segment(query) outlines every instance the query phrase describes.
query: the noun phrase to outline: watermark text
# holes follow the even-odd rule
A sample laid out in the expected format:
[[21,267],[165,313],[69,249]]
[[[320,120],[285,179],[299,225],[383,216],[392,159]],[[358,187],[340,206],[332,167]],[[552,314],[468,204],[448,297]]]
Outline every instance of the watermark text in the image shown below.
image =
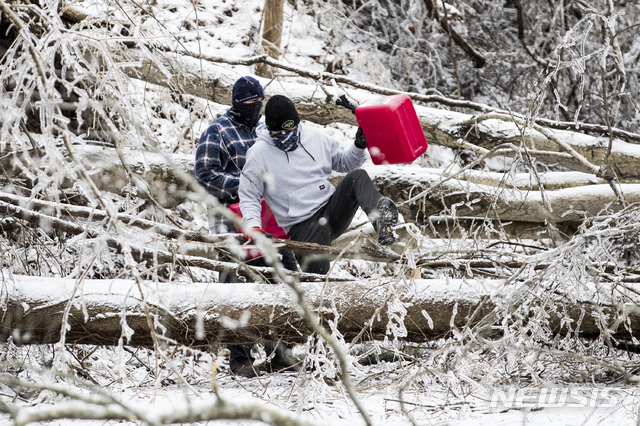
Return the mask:
[[616,388],[570,387],[557,387],[525,388],[507,387],[509,388],[496,389],[492,392],[490,408],[558,408],[562,407],[571,408],[582,408],[586,407],[603,408],[611,408],[623,401],[620,393],[622,389]]

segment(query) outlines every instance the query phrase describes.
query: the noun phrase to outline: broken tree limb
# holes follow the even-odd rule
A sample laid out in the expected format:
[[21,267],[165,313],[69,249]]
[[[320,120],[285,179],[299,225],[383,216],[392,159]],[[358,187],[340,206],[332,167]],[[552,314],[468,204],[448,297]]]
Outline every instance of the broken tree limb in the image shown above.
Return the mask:
[[[509,115],[509,111],[466,100],[459,100],[437,95],[424,95],[419,93],[405,92],[365,83],[344,75],[310,70],[262,55],[244,58],[205,55],[184,50],[177,51],[173,48],[158,43],[154,40],[146,40],[138,38],[119,37],[113,41],[140,44],[147,53],[151,51],[162,51],[169,55],[155,55],[154,63],[140,56],[142,51],[131,48],[121,50],[113,46],[111,53],[117,63],[138,63],[138,66],[124,66],[123,69],[131,76],[153,83],[176,89],[181,93],[186,93],[224,104],[230,105],[231,87],[238,74],[233,72],[226,73],[218,67],[215,72],[205,72],[202,76],[191,72],[189,66],[185,64],[184,58],[191,57],[211,63],[223,63],[231,65],[247,65],[264,64],[272,67],[289,71],[323,84],[332,80],[373,93],[385,95],[406,94],[416,101],[427,103],[435,103],[451,107],[470,109],[482,112],[495,112]],[[563,122],[542,118],[535,118],[536,123],[550,128],[611,134],[619,139],[640,141],[640,134],[596,124],[576,122]],[[75,6],[65,5],[61,12],[65,18],[76,24],[89,17],[87,12]],[[474,60],[477,65],[484,63],[484,57],[461,38],[455,40]],[[427,6],[433,8],[434,4],[431,0],[424,0]],[[313,118],[303,117],[312,121],[328,124]],[[173,76],[169,70],[175,70],[177,76]],[[279,81],[286,90],[287,83]],[[438,13],[439,22],[444,20]],[[337,110],[332,108],[333,117]],[[328,101],[328,108],[332,107]],[[519,35],[523,30],[519,29]]]
[[[194,159],[183,155],[176,155],[154,154],[124,149],[123,154],[131,169],[136,171],[145,178],[151,191],[159,199],[162,204],[173,205],[183,202],[189,193],[188,187],[181,180],[171,165],[175,164],[190,175],[193,169]],[[102,147],[86,146],[81,151],[93,170],[92,177],[99,188],[118,193],[127,189],[127,182],[125,173],[113,149]],[[514,185],[523,190],[537,190],[539,184],[528,175],[523,174],[516,177],[515,182],[511,175],[496,173],[492,174],[473,171],[467,171],[457,179],[490,185],[500,184],[509,187]],[[581,184],[606,183],[601,179],[596,179],[590,173],[574,172],[576,173],[558,175],[551,173],[543,174],[543,184],[550,189],[566,186],[577,186]],[[629,174],[640,174],[640,156],[634,158],[631,150],[629,156],[624,158],[625,168],[630,169],[635,160],[638,170]],[[387,168],[403,172],[407,166],[366,167],[369,173],[374,174]],[[577,162],[570,155],[566,154],[570,162]],[[410,188],[400,188],[405,194]],[[618,174],[619,178],[624,179],[625,174]],[[565,182],[576,182],[559,184],[560,181]],[[146,174],[142,174],[146,167]],[[623,182],[632,182],[627,179]]]
[[36,382],[24,381],[10,375],[0,376],[2,383],[11,387],[39,392],[46,390],[71,399],[54,405],[35,404],[29,405],[1,402],[0,411],[10,414],[16,425],[36,424],[48,421],[73,419],[82,424],[85,420],[130,422],[134,421],[157,426],[166,425],[199,423],[226,420],[235,422],[252,421],[281,426],[317,426],[329,424],[309,419],[305,416],[285,410],[258,400],[240,401],[210,396],[200,400],[173,401],[169,405],[165,400],[152,403],[146,401],[140,404],[131,403],[126,395],[123,399],[114,396],[101,387],[88,387],[90,391],[81,390],[46,380]]
[[[0,214],[7,214],[16,213],[23,219],[35,224],[43,225],[52,229],[77,235],[83,232],[83,226],[55,217],[56,212],[76,218],[90,218],[97,222],[107,218],[107,213],[102,210],[68,204],[37,200],[6,193],[0,191]],[[126,225],[150,231],[172,239],[168,240],[155,239],[171,248],[173,252],[185,255],[193,255],[215,259],[217,255],[216,249],[227,247],[231,244],[239,245],[245,242],[244,234],[227,234],[213,235],[184,230],[168,225],[135,217],[127,214],[118,214],[117,218]],[[378,262],[391,262],[399,259],[400,255],[375,243],[362,244],[356,249],[347,250],[310,243],[299,242],[274,238],[272,240],[276,247],[306,253],[323,255],[332,260],[339,257],[349,259],[360,259]],[[113,243],[114,248],[120,248]]]
[[[42,212],[51,216],[58,216],[74,218],[91,219],[94,221],[100,221],[108,219],[107,212],[103,210],[94,208],[29,198],[1,191],[0,192],[0,200],[13,205],[24,207],[31,210]],[[137,227],[144,230],[151,230],[158,234],[169,238],[180,239],[186,239],[195,241],[216,242],[220,240],[212,235],[189,232],[174,226],[169,225],[128,214],[120,213],[115,217],[126,225]]]
[[[540,133],[545,137],[560,147],[564,151],[569,154],[588,172],[598,176],[601,172],[601,167],[597,167],[588,161],[583,155],[579,153],[568,143],[561,138],[557,137],[554,133],[545,128],[534,123],[532,126],[534,130]],[[491,113],[474,117],[468,122],[463,124],[463,126],[467,126],[476,125],[480,122],[493,119],[508,122],[513,121],[520,126],[527,126],[528,123],[511,115],[507,116],[499,114]],[[536,149],[536,145],[533,141],[530,148]],[[517,130],[521,130],[519,126]]]
[[[290,250],[297,252],[318,255],[333,261],[338,258],[347,259],[358,259],[376,262],[392,262],[400,259],[401,256],[387,248],[374,243],[368,238],[364,244],[359,244],[357,248],[343,248],[320,245],[320,244],[301,242],[274,238],[271,240],[276,248]],[[241,234],[227,234],[226,241],[222,242],[212,243],[194,242],[186,240],[182,241],[172,241],[162,240],[160,241],[173,249],[177,253],[188,256],[196,255],[200,257],[211,258],[211,252],[215,252],[218,249],[227,247],[234,245],[236,250],[249,249],[258,247],[251,245],[239,245],[245,242],[245,237]]]
[[[331,98],[332,88],[325,83],[331,79],[363,89],[358,91],[350,91],[350,95],[360,101],[373,97],[370,93],[366,93],[361,90],[381,94],[397,94],[402,92],[360,83],[344,76],[312,71],[282,63],[266,57],[240,58],[236,59],[211,57],[186,53],[147,57],[134,49],[113,52],[113,61],[126,63],[122,68],[129,76],[170,88],[176,92],[190,94],[224,104],[230,104],[231,88],[238,74],[218,67],[206,67],[199,73],[191,71],[189,61],[196,57],[203,61],[248,65],[261,62],[287,69],[314,80],[323,88],[279,81],[277,90],[300,95],[292,100],[297,103],[302,118],[321,124],[340,122],[355,124],[355,119],[349,111],[336,107]],[[575,155],[550,155],[563,149],[551,140],[556,137],[596,167],[611,166],[619,179],[640,178],[640,170],[637,152],[638,147],[624,142],[620,139],[639,141],[640,136],[632,133],[584,123],[555,123],[551,120],[536,120],[537,124],[550,127],[570,128],[607,134],[612,133],[617,139],[613,141],[611,158],[606,158],[610,140],[577,133],[558,130],[543,133],[533,130],[527,134],[526,139],[538,161],[588,171],[592,168],[575,159]],[[521,136],[509,112],[478,104],[475,109],[502,115],[502,125],[487,128],[487,123],[469,124],[469,120],[474,120],[474,116],[416,106],[424,130],[430,143],[437,144],[457,149],[469,144],[484,148],[508,142],[518,146]],[[444,98],[408,93],[416,100],[424,102],[449,102]],[[467,102],[458,105],[469,109],[472,105]],[[514,113],[513,117],[523,118]],[[159,199],[160,205],[166,205]],[[152,45],[159,50],[163,48]],[[518,155],[516,151],[511,156]]]
[[[586,217],[595,216],[611,202],[617,202],[615,195],[602,179],[598,179],[594,175],[576,172],[565,174],[541,173],[541,182],[547,190],[553,211],[545,211],[540,194],[540,186],[531,176],[481,172],[469,170],[457,176],[453,171],[442,177],[442,172],[413,166],[374,166],[366,163],[365,168],[383,194],[402,204],[401,211],[407,221],[415,221],[421,225],[432,215],[451,215],[446,210],[455,206],[457,215],[463,217],[488,217],[509,221],[526,222],[538,224],[582,220]],[[176,163],[188,174],[193,169],[193,159],[181,155],[173,156],[168,160],[167,155],[142,153],[134,150],[123,150],[123,154],[132,169],[147,170],[145,177],[163,201],[174,205],[184,201],[190,190],[169,164]],[[125,173],[114,150],[103,147],[87,146],[77,150],[83,155],[85,164],[90,168],[92,177],[100,189],[118,193],[126,187]],[[636,184],[621,184],[620,189],[629,203],[635,202],[638,197]],[[166,228],[167,236],[182,238],[171,228]],[[183,238],[194,241],[204,241],[185,233]],[[569,184],[558,184],[569,179],[574,182]],[[612,205],[611,210],[615,211],[619,208]],[[437,183],[445,179],[450,179],[442,184]],[[548,189],[560,188],[552,192]],[[564,214],[572,210],[570,215]]]
[[484,67],[486,60],[483,55],[474,48],[456,31],[452,28],[446,15],[441,16],[438,5],[434,4],[432,0],[423,0],[430,14],[439,22],[446,34],[448,34],[461,49],[472,59],[475,64],[476,68],[480,68]]
[[[484,115],[474,116],[449,111],[445,111],[416,106],[417,113],[429,142],[455,149],[464,148],[476,150],[478,154],[483,153],[482,149],[489,149],[505,143],[510,143],[516,148],[523,142],[523,135],[511,116],[493,113]],[[527,128],[524,134],[524,141],[532,156],[536,157],[540,152],[543,161],[579,171],[594,173],[593,167],[601,167],[605,165],[607,151],[609,146],[609,138],[592,136],[565,130],[552,130],[536,126]],[[608,161],[620,179],[640,179],[640,172],[632,168],[639,166],[640,146],[615,139],[613,142],[611,155]],[[564,151],[564,144],[578,155]],[[554,157],[549,156],[553,152],[564,154]],[[517,153],[512,150],[510,157]]]
[[[245,241],[245,237],[241,234],[226,234],[219,236],[200,235],[184,232],[176,239],[169,240],[165,239],[152,238],[147,235],[140,235],[140,239],[162,244],[152,249],[147,248],[138,244],[128,243],[128,246],[136,260],[155,261],[159,263],[172,263],[177,260],[186,266],[196,266],[215,271],[225,271],[239,269],[237,264],[216,261],[220,249],[241,251],[245,248],[256,248],[252,246],[240,247]],[[313,243],[307,243],[278,239],[272,240],[276,247],[306,253],[321,255],[332,260],[337,258],[358,259],[380,262],[390,262],[400,259],[400,255],[367,239],[355,249],[344,249],[325,246]],[[43,228],[45,232],[56,231],[62,231],[72,235],[87,234],[88,238],[98,238],[99,232],[89,226],[61,219],[42,212],[8,203],[0,199],[0,215],[7,216],[14,216]],[[103,237],[108,246],[119,251],[123,250],[123,241],[114,237]],[[271,268],[261,267],[249,267],[244,264],[243,269],[254,270],[258,273],[264,274],[273,272]],[[301,274],[299,278],[317,280],[322,278],[313,274]],[[195,235],[199,241],[190,241],[183,238],[191,234]],[[203,242],[211,239],[216,242]]]
[[367,238],[363,243],[358,245],[357,248],[345,249],[334,247],[328,247],[313,243],[299,242],[288,240],[284,240],[274,239],[275,245],[298,252],[302,252],[310,254],[316,254],[325,256],[332,260],[337,258],[354,259],[360,259],[378,262],[390,262],[400,260],[401,256],[376,242],[373,242],[371,238]]
[[[519,197],[534,206],[539,202],[530,196],[539,189],[539,184],[528,175],[513,176],[496,173],[492,174],[473,171],[469,171],[442,188],[438,194],[444,193],[446,198],[435,207],[425,210],[428,216],[442,213],[442,208],[461,201],[458,196],[453,196],[468,186],[468,181],[479,184],[476,186],[471,185],[482,197],[474,196],[472,192],[466,201],[478,198],[493,199],[487,194],[496,191],[495,185],[500,185],[514,196],[500,198],[495,217],[507,220],[542,223],[546,220],[561,222],[569,220],[581,220],[584,216],[570,218],[561,216],[572,206],[588,215],[595,216],[610,200],[615,194],[609,189],[602,197],[589,194],[589,190],[582,190],[555,192],[554,216],[540,213],[540,207],[536,210],[529,209],[528,215],[518,214],[512,203],[520,203]],[[193,159],[177,156],[168,162],[165,155],[143,153],[131,150],[123,150],[128,163],[136,170],[142,170],[146,165],[148,169],[146,177],[153,183],[165,201],[172,199],[176,202],[183,200],[188,190],[167,164],[173,162],[180,165],[188,174],[192,170]],[[421,168],[406,166],[373,166],[368,164],[364,167],[376,182],[381,192],[397,201],[406,200],[409,194],[414,195],[429,187],[441,177],[441,170],[436,172]],[[124,182],[124,173],[112,149],[88,146],[86,151],[87,158],[95,167],[94,177],[100,180],[102,188],[116,193],[121,189],[117,182]],[[572,174],[542,174],[542,183],[549,189],[566,187],[556,182],[567,180],[567,176],[576,183],[566,185],[572,187],[584,184],[605,184],[604,180],[595,178],[592,174],[576,172]],[[629,192],[629,202],[634,202],[634,186],[622,185],[622,190],[626,197]],[[476,209],[472,214],[460,213],[460,215],[476,217],[486,214],[486,209]],[[418,212],[418,207],[414,206],[407,218],[414,217]],[[516,191],[511,191],[514,187],[524,192],[519,196]],[[637,165],[636,174],[640,173],[640,162]],[[598,186],[596,193],[600,193],[602,186]],[[640,154],[640,145],[634,148]],[[633,157],[630,149],[629,161]],[[435,198],[435,192],[428,197]]]
[[[126,242],[121,239],[110,236],[99,236],[100,232],[95,227],[85,226],[21,207],[10,204],[0,200],[0,214],[12,218],[17,217],[41,228],[47,233],[54,231],[60,231],[72,235],[79,235],[85,233],[89,239],[101,239],[107,246],[120,252],[127,249],[136,261],[140,262],[147,261],[156,264],[173,263],[177,262],[186,267],[197,267],[214,271],[240,271],[262,280],[273,272],[273,268],[249,266],[243,263],[239,265],[235,263],[217,261],[217,251],[224,246],[237,244],[233,237],[227,243],[209,244],[205,248],[199,247],[197,256],[180,253],[181,242],[176,241],[166,246],[172,247],[173,251],[163,250],[164,246],[151,248],[133,243]],[[301,279],[310,279],[314,281],[322,281],[324,277],[316,274],[296,273]],[[149,240],[146,236],[141,240]],[[91,240],[86,242],[91,245]]]
[[[460,329],[466,326],[472,316],[476,324],[483,320],[489,327],[496,305],[513,293],[516,284],[506,284],[500,280],[416,280],[407,285],[386,283],[356,282],[315,284],[307,283],[300,284],[310,307],[325,320],[333,320],[338,314],[337,329],[346,339],[379,340],[388,337],[389,295],[394,293],[403,303],[407,313],[400,320],[406,329],[406,336],[397,336],[406,341],[422,342],[451,335],[453,327]],[[263,284],[162,283],[146,282],[143,288],[150,312],[156,319],[156,333],[161,341],[192,346],[205,346],[218,343],[233,344],[279,339],[289,342],[305,342],[311,331],[300,316],[288,286]],[[123,343],[138,346],[153,345],[137,285],[132,280],[86,280],[72,302],[66,339],[67,343],[109,345],[116,345],[123,334],[122,325],[123,319],[132,333]],[[53,343],[59,340],[62,315],[77,282],[73,279],[14,276],[4,274],[3,293],[6,303],[0,328],[1,340],[13,335],[13,341],[20,344]],[[618,338],[629,338],[629,332],[624,326],[616,327],[623,314],[629,330],[636,334],[640,331],[640,315],[630,306],[621,310],[608,305],[606,299],[597,305],[591,301],[599,297],[586,293],[577,301],[570,304],[559,295],[554,296],[563,309],[549,311],[549,328],[561,333],[561,314],[565,322],[570,319],[580,324],[579,336],[593,338],[601,335],[600,327],[609,327],[611,335]],[[607,323],[600,325],[604,314],[609,315]]]
[[[328,87],[332,80],[370,93],[349,92],[361,102],[373,93],[379,95],[391,95],[404,94],[419,102],[440,104],[447,106],[474,110],[486,113],[491,112],[509,116],[513,112],[466,100],[459,100],[437,95],[429,95],[392,89],[362,82],[344,75],[315,71],[274,59],[264,55],[242,58],[235,58],[206,55],[184,51],[178,52],[174,49],[154,43],[148,46],[174,55],[155,58],[161,62],[155,63],[139,56],[132,59],[139,62],[139,67],[125,67],[125,72],[132,77],[142,79],[151,83],[173,88],[180,87],[186,93],[224,104],[230,105],[231,87],[237,75],[231,72],[227,73],[219,68],[197,75],[190,72],[185,60],[190,57],[212,63],[223,63],[231,65],[251,65],[264,63],[270,66],[292,72]],[[605,135],[612,133],[615,137],[623,140],[640,142],[640,134],[606,126],[588,123],[563,122],[542,118],[535,118],[534,123],[554,129],[599,133]],[[316,114],[311,114],[315,109],[302,107],[301,117],[307,120],[325,125],[335,121],[354,124],[354,119],[348,112],[335,107],[332,100],[322,99],[325,111],[316,111]],[[169,68],[180,68],[180,79],[168,77],[163,70]],[[278,81],[285,92],[290,93],[296,84]],[[520,118],[526,118],[518,114],[513,114]],[[129,56],[122,61],[131,60]],[[312,96],[304,101],[311,101]],[[211,93],[215,98],[208,97]]]
[[[487,217],[507,221],[526,222],[535,224],[580,221],[587,217],[595,216],[610,203],[617,203],[618,199],[604,181],[591,174],[576,172],[560,174],[543,172],[540,177],[551,202],[552,211],[545,210],[541,199],[539,183],[530,176],[483,172],[468,170],[461,174],[448,171],[444,177],[440,171],[411,166],[374,166],[367,163],[365,168],[383,194],[402,204],[401,211],[406,220],[422,224],[433,215],[451,215],[451,209],[455,207],[457,217]],[[157,197],[172,206],[184,202],[190,191],[188,185],[184,183],[176,172],[178,167],[186,174],[193,170],[193,158],[180,155],[151,154],[134,150],[123,149],[123,154],[130,167],[141,172],[147,167],[145,176]],[[96,184],[101,189],[116,193],[126,190],[126,176],[114,148],[86,146],[81,149],[76,147]],[[173,227],[168,227],[165,232],[159,227],[157,232],[172,238],[182,238],[192,241],[203,241],[216,242],[185,233],[183,238]],[[637,185],[630,183],[619,186],[628,203],[632,203],[638,200]],[[611,206],[610,211],[617,211],[619,206]],[[170,167],[172,163],[178,164],[177,168]],[[450,180],[440,184],[445,178]]]
[[[493,114],[476,123],[476,116],[424,107],[417,105],[416,109],[428,142],[456,149],[463,147],[465,141],[480,148],[490,148],[505,143],[511,143],[517,147],[520,143],[522,136],[512,117],[523,118],[498,109],[485,108],[480,110]],[[187,58],[165,56],[166,63],[161,69],[159,64],[148,59],[138,57],[140,67],[124,67],[128,75],[185,93],[209,99],[222,104],[230,104],[231,89],[236,75],[216,69],[215,73],[201,75],[188,71]],[[533,154],[540,152],[539,160],[582,171],[593,172],[593,167],[604,167],[609,143],[609,137],[597,137],[564,130],[543,130],[539,127],[527,130],[525,139]],[[335,106],[333,100],[326,98],[325,91],[332,93],[334,89],[327,85],[324,91],[312,86],[306,86],[295,83],[278,82],[283,92],[299,94],[300,97],[292,96],[301,118],[324,125],[335,122],[340,122],[355,125],[355,119],[350,111]],[[609,162],[619,179],[640,178],[640,147],[615,138],[612,147],[612,152]],[[332,74],[309,71],[298,67],[286,65],[287,69],[294,71],[303,76],[311,78],[323,85],[329,78],[349,85],[355,82]],[[272,58],[258,57],[238,59],[233,62],[227,58],[226,63],[246,65],[262,61],[275,65]],[[356,87],[375,93],[391,95],[405,93],[361,84]],[[612,130],[617,137],[640,141],[640,135]],[[350,95],[359,101],[371,98],[372,94],[361,91],[350,91]],[[167,74],[164,68],[178,68],[184,70],[179,79]],[[552,156],[553,152],[563,154],[564,147],[570,147],[578,156],[573,154]],[[413,96],[415,100],[426,102],[436,101],[427,97]],[[212,62],[223,58],[197,56]],[[552,121],[539,122],[540,126],[552,126]],[[594,126],[585,125],[585,129],[596,130]],[[558,140],[567,145],[559,147]],[[602,134],[609,130],[601,127]],[[559,127],[566,128],[566,122]],[[585,158],[589,164],[580,159]],[[129,58],[130,63],[136,60]]]
[[[418,268],[424,268],[437,269],[441,268],[462,270],[460,271],[470,270],[467,268],[477,269],[494,270],[497,268],[509,268],[513,270],[528,266],[535,270],[543,270],[550,267],[550,263],[541,262],[534,265],[530,265],[525,262],[514,260],[493,260],[489,258],[483,260],[471,259],[465,259],[460,257],[452,260],[434,261],[419,259],[416,264]],[[635,283],[640,282],[640,277],[636,267],[626,269],[624,277],[620,279],[619,283]],[[608,265],[600,265],[603,271],[609,273],[614,273],[619,272],[620,268],[615,265],[610,264]]]
[[89,13],[86,11],[81,9],[76,6],[64,5],[60,11],[62,17],[74,23],[79,23],[86,19],[90,17]]

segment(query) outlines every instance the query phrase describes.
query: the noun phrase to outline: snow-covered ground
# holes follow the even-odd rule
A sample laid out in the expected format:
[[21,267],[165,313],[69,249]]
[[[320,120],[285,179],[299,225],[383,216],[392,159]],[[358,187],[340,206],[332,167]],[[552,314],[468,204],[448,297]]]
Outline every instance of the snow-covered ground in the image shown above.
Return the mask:
[[[406,390],[401,397],[398,393],[398,385],[419,371],[406,360],[361,366],[354,372],[353,381],[365,408],[375,425],[476,425],[485,426],[522,424],[536,426],[554,425],[575,426],[637,424],[640,392],[634,384],[608,387],[593,385],[544,385],[485,389],[469,381],[466,386],[447,388],[439,384],[415,386]],[[296,414],[302,420],[320,425],[365,425],[358,411],[335,382],[312,372],[271,374],[251,379],[236,377],[230,374],[222,351],[217,359],[211,352],[182,349],[173,352],[171,359],[189,387],[177,379],[165,363],[155,359],[153,351],[133,348],[126,352],[119,349],[100,349],[88,355],[90,348],[77,347],[68,349],[83,362],[82,373],[77,375],[102,383],[116,399],[145,412],[157,414],[215,403],[214,385],[222,398],[236,404],[258,404],[271,405]],[[42,409],[53,408],[64,399],[45,391],[28,403]],[[51,348],[34,347],[22,361],[38,358],[44,362],[51,362]],[[24,395],[16,396],[11,389],[0,385],[0,394],[5,398],[14,398],[18,403]],[[221,420],[211,424],[232,425],[254,425],[262,422]],[[88,421],[58,420],[47,423],[52,425],[97,424]],[[1,415],[0,424],[10,424],[7,415]],[[298,345],[293,353],[303,355],[303,349]],[[16,376],[23,378],[30,374],[23,371]],[[399,402],[401,398],[405,403],[404,414]],[[69,363],[80,366],[76,360]],[[158,371],[158,379],[153,378]]]

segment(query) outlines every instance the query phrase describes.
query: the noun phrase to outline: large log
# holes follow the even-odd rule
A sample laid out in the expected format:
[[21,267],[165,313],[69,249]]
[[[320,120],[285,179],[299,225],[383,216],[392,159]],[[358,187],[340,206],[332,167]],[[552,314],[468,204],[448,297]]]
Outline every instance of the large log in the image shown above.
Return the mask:
[[[453,173],[442,175],[443,171],[408,165],[390,166],[374,166],[368,163],[365,168],[382,194],[390,197],[399,204],[399,210],[407,222],[429,226],[424,232],[437,231],[433,236],[455,237],[461,227],[468,230],[482,225],[478,220],[490,219],[502,221],[501,229],[511,237],[532,239],[551,238],[562,240],[574,233],[585,217],[593,217],[603,213],[620,211],[621,206],[612,190],[603,180],[591,174],[576,172],[553,172],[541,173],[539,183],[531,174],[514,174],[490,173],[470,170],[448,179]],[[174,206],[196,196],[179,176],[191,175],[193,159],[184,155],[157,154],[123,149],[123,156],[130,169],[140,177],[134,183],[142,186],[137,193],[143,198],[149,192],[165,206]],[[114,149],[89,145],[75,148],[100,189],[116,193],[126,190],[129,183],[126,173]],[[628,203],[640,201],[640,185],[626,183],[619,186]],[[209,249],[201,244],[191,246],[182,242],[180,254],[203,256]],[[195,235],[183,235],[186,240],[204,241]],[[335,246],[342,247],[352,239],[344,239]],[[341,177],[335,176],[331,181],[336,185]],[[177,238],[174,232],[169,232],[170,238]],[[406,240],[400,230],[400,241]],[[97,212],[96,220],[104,217]],[[545,189],[543,200],[541,183]],[[348,252],[342,257],[353,257]],[[414,197],[426,191],[423,197]]]
[[[240,250],[240,245],[247,241],[243,233],[233,233],[210,235],[207,229],[203,232],[187,231],[175,227],[125,214],[119,214],[115,217],[125,226],[150,231],[145,233],[138,233],[136,243],[130,246],[138,252],[140,257],[154,259],[161,262],[161,258],[166,257],[165,261],[171,262],[175,260],[175,255],[202,257],[215,260],[219,257],[217,251],[222,248],[226,249],[233,248]],[[43,228],[45,232],[60,231],[73,235],[77,235],[85,233],[92,238],[96,237],[96,231],[86,224],[80,223],[75,219],[82,218],[100,222],[109,217],[105,210],[47,201],[32,199],[0,191],[0,216],[16,217]],[[272,238],[275,247],[304,253],[322,255],[332,260],[338,258],[361,259],[377,262],[396,261],[401,256],[371,239],[365,239],[352,247],[340,249],[319,244]],[[106,239],[108,246],[121,250],[121,243],[112,237]],[[181,258],[188,265],[193,259]],[[143,249],[145,245],[152,245],[155,249]],[[68,221],[67,216],[74,219]],[[212,269],[220,271],[225,269]]]
[[[442,171],[413,166],[374,166],[368,163],[365,168],[376,184],[381,193],[400,203],[400,211],[407,221],[425,225],[433,215],[451,214],[451,207],[455,206],[457,217],[488,218],[532,224],[536,227],[543,223],[563,224],[576,222],[602,213],[603,207],[612,213],[621,208],[614,193],[604,180],[589,174],[577,172],[557,173],[541,173],[539,183],[530,174],[516,174],[512,176],[499,173],[468,171],[450,179],[442,175]],[[122,149],[123,156],[130,169],[141,177],[134,183],[142,186],[138,192],[143,198],[148,191],[164,206],[174,206],[195,195],[180,177],[192,173],[194,159],[183,155],[158,154]],[[90,146],[76,147],[99,189],[121,194],[130,183],[114,148]],[[627,203],[640,201],[640,188],[637,184],[625,183],[620,186]],[[425,191],[425,196],[409,201],[414,196]],[[545,189],[543,201],[540,183]],[[523,225],[528,229],[532,225]]]
[[[502,173],[486,173],[474,171],[469,171],[433,190],[430,198],[440,198],[444,196],[443,202],[448,205],[461,201],[457,195],[463,190],[469,189],[483,195],[483,198],[495,198],[494,193],[503,192],[497,187],[506,188],[506,192],[513,193],[513,197],[506,195],[500,197],[504,206],[499,204],[495,211],[510,213],[513,209],[513,203],[520,203],[519,198],[535,203],[539,202],[535,195],[541,185],[529,174],[520,174],[509,176]],[[147,186],[139,193],[144,194],[148,189],[161,204],[169,206],[178,204],[186,199],[189,193],[188,185],[182,181],[175,171],[178,167],[186,174],[192,175],[194,158],[178,155],[155,154],[125,149],[123,155],[131,170],[143,176]],[[571,188],[596,184],[604,190],[603,198],[594,204],[580,199],[580,190],[566,191],[561,195],[567,199],[562,202],[566,208],[556,202],[555,219],[539,213],[522,215],[515,212],[513,217],[504,217],[503,220],[521,220],[540,223],[549,220],[557,222],[559,217],[568,210],[569,205],[581,205],[584,211],[591,215],[596,215],[607,202],[616,200],[613,191],[605,186],[605,181],[587,173],[573,172],[569,173],[541,173],[541,182],[546,189]],[[366,169],[384,195],[397,199],[408,199],[402,197],[417,194],[420,189],[428,188],[442,178],[442,171],[408,166],[390,166],[378,167],[367,164]],[[115,150],[105,147],[87,146],[78,150],[86,160],[86,164],[94,170],[92,176],[99,188],[117,193],[122,192],[129,182]],[[440,202],[437,207],[426,211],[427,215],[439,214],[443,209]],[[633,198],[632,186],[625,186],[623,192]],[[413,203],[412,218],[422,206],[417,203]],[[484,215],[486,209],[475,209],[473,216]],[[473,200],[480,196],[472,193],[468,199]],[[517,194],[516,188],[523,192],[522,196]],[[490,205],[493,201],[488,201],[485,205]],[[589,193],[592,189],[582,191]],[[570,219],[562,217],[561,221]]]
[[[460,217],[490,218],[511,221],[535,223],[559,223],[580,221],[587,217],[594,217],[604,213],[616,212],[622,209],[615,194],[607,184],[596,184],[541,191],[539,187],[526,188],[507,181],[499,187],[457,179],[444,180],[440,175],[418,167],[408,168],[389,168],[378,171],[372,167],[367,168],[380,192],[391,196],[399,205],[399,209],[406,221],[425,223],[430,216],[439,214],[448,208],[448,214]],[[621,184],[620,187],[627,203],[640,202],[640,184]]]
[[[640,146],[626,142],[617,137],[613,139],[610,158],[606,156],[610,140],[607,136],[596,136],[565,130],[545,130],[541,127],[530,128],[522,135],[522,123],[516,124],[507,113],[492,113],[478,116],[416,105],[416,110],[429,143],[454,148],[470,148],[479,153],[504,143],[511,143],[518,147],[523,140],[532,157],[543,163],[554,164],[581,171],[592,171],[552,139],[556,138],[597,167],[609,165],[620,179],[640,179]],[[122,68],[130,76],[183,93],[205,98],[218,103],[229,105],[232,86],[238,72],[213,65],[212,60],[224,61],[223,59],[201,57],[201,60],[175,53],[155,57],[153,61],[134,50],[114,52],[119,61],[138,64]],[[326,84],[327,78],[324,74],[282,64],[286,69],[319,82],[306,85],[279,80],[277,85],[269,85],[265,94],[286,93],[296,104],[301,118],[323,125],[338,122],[356,125],[355,117],[351,112],[334,104],[334,100],[338,94],[334,88]],[[349,90],[349,95],[359,102],[381,95],[371,91],[386,92],[373,85],[358,85],[362,87],[369,87],[370,91],[359,89]],[[249,60],[238,59],[235,64],[239,65],[256,63]],[[515,155],[508,151],[500,151],[497,155]],[[632,140],[637,140],[638,135],[630,134]],[[588,131],[593,126],[586,125]],[[264,79],[264,85],[270,82]],[[235,63],[227,58],[228,63]]]
[[[68,327],[66,331],[66,343],[116,345],[122,337],[124,345],[153,346],[148,319],[153,323],[160,342],[197,346],[244,343],[281,338],[289,342],[305,342],[311,331],[294,305],[290,290],[286,285],[250,284],[188,284],[143,282],[141,286],[130,280],[87,280],[76,287],[76,280],[36,277],[3,275],[3,303],[0,339],[5,340],[10,336],[19,344],[53,343],[59,341],[64,309],[69,306]],[[334,319],[333,305],[339,316],[337,327],[348,341],[358,335],[361,340],[382,339],[389,334],[389,314],[393,315],[399,338],[409,341],[421,342],[451,335],[452,331],[483,320],[490,326],[494,309],[514,294],[517,284],[506,284],[500,280],[418,280],[396,284],[385,282],[358,282],[314,284],[300,284],[310,305],[326,325],[328,320]],[[596,295],[585,293],[574,304],[558,298],[557,311],[548,303],[549,326],[561,332],[558,312],[565,312],[575,325],[581,317],[580,336],[594,338],[601,335],[597,322],[610,314],[609,323],[615,323],[618,310],[610,308],[604,300],[599,306],[591,301]],[[640,316],[632,309],[626,309],[629,328],[637,334],[640,329]],[[613,326],[611,334],[619,338],[629,338],[626,328]],[[399,308],[396,297],[405,304]],[[150,316],[145,313],[145,302]]]

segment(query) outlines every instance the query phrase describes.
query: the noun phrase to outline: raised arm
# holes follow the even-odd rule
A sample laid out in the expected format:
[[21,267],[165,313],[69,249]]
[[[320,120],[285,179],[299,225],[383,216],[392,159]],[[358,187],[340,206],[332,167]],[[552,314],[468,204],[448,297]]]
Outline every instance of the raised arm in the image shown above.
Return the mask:
[[330,138],[332,163],[332,169],[341,173],[345,173],[358,168],[362,166],[366,159],[366,149],[358,148],[355,144],[351,144],[346,148],[337,141],[327,136],[325,137]]

